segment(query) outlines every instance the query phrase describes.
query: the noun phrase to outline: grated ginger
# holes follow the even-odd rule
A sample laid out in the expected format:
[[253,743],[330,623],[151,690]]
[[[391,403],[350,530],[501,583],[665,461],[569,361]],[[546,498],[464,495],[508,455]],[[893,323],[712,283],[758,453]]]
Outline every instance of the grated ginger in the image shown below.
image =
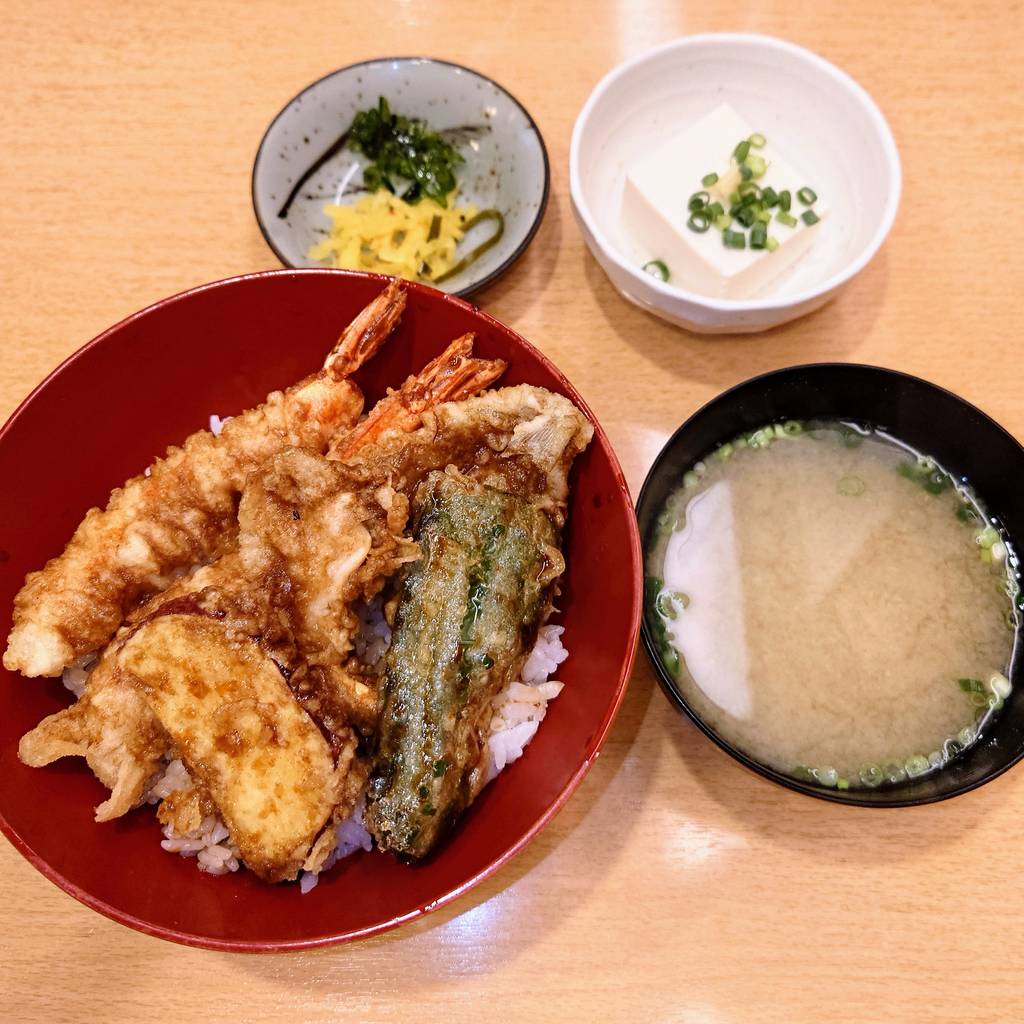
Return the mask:
[[456,249],[465,232],[465,227],[479,212],[475,204],[454,207],[455,191],[449,195],[447,209],[427,197],[411,205],[384,188],[359,199],[352,205],[327,204],[323,211],[333,222],[328,237],[310,248],[307,256],[334,268],[365,270],[401,277],[410,280],[434,281],[457,264]]

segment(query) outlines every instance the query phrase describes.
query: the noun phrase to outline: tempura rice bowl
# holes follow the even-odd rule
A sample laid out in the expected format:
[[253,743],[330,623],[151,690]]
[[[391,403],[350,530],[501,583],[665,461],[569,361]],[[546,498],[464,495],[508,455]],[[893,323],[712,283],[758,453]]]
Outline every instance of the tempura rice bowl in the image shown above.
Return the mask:
[[[268,951],[321,945],[380,932],[445,904],[491,873],[526,845],[569,796],[599,751],[621,701],[635,652],[639,614],[640,546],[625,481],[606,437],[596,423],[594,441],[575,466],[564,547],[568,564],[552,624],[565,627],[560,639],[572,654],[555,675],[565,686],[526,751],[486,788],[447,843],[423,865],[407,867],[388,855],[359,849],[322,875],[314,892],[302,897],[297,884],[267,885],[245,870],[211,878],[196,871],[194,859],[171,855],[159,846],[165,838],[151,808],[142,807],[116,822],[97,825],[92,810],[106,794],[84,764],[69,761],[31,770],[16,760],[19,737],[70,700],[59,680],[31,680],[0,674],[0,829],[43,874],[94,909],[148,933],[189,944],[229,950]],[[17,482],[24,500],[0,506],[0,630],[9,631],[13,597],[25,575],[59,552],[86,510],[189,432],[208,426],[211,411],[224,418],[261,401],[268,391],[303,377],[318,365],[344,325],[383,285],[377,276],[335,271],[293,270],[251,275],[201,287],[155,305],[115,326],[71,357],[28,398],[0,432],[0,473]],[[564,394],[592,418],[583,400],[547,359],[512,331],[465,302],[410,284],[407,311],[393,340],[355,377],[371,403],[462,333],[476,331],[478,355],[510,362],[503,384],[530,383]]]

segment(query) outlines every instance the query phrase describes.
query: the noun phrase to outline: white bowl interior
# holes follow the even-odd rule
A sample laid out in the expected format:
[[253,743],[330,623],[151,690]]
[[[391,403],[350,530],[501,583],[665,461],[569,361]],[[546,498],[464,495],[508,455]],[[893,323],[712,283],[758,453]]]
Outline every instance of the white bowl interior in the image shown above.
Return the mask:
[[[346,148],[329,159],[301,188],[284,218],[277,215],[297,180],[347,130],[356,112],[376,105],[380,96],[386,98],[393,112],[425,120],[436,132],[466,127],[477,130],[459,135],[463,141],[457,148],[466,161],[455,169],[460,188],[459,201],[500,209],[505,219],[504,237],[467,269],[441,286],[447,292],[465,292],[492,275],[527,241],[545,202],[548,163],[539,133],[526,111],[507,92],[486,78],[460,66],[425,59],[401,58],[374,61],[342,69],[314,83],[286,106],[269,127],[254,164],[253,202],[264,233],[282,261],[294,267],[321,266],[307,258],[308,247],[325,236],[330,223],[322,208],[334,200],[354,161],[367,162]],[[471,248],[490,235],[494,226],[487,221],[467,236],[464,244]],[[355,201],[362,174],[358,170],[350,179],[343,202]]]
[[[609,82],[577,130],[578,171],[583,201],[603,243],[637,271],[649,255],[641,253],[622,229],[620,214],[625,175],[631,163],[669,137],[680,132],[725,101],[730,104],[793,164],[807,173],[808,182],[831,209],[811,250],[772,285],[764,298],[783,299],[813,291],[860,259],[874,243],[893,191],[894,170],[898,190],[898,162],[886,124],[861,89],[806,51],[762,37],[695,37],[653,52]],[[679,184],[682,191],[699,191],[700,182]]]

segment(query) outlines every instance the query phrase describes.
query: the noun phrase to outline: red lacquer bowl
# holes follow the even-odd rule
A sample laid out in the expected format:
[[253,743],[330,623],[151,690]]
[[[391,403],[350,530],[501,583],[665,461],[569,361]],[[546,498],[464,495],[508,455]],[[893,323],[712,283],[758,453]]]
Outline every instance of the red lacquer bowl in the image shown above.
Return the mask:
[[[596,423],[594,441],[575,466],[566,547],[568,570],[559,604],[570,657],[557,676],[567,684],[525,755],[485,790],[441,852],[421,866],[407,867],[381,852],[357,853],[323,875],[315,892],[302,897],[296,885],[266,885],[246,871],[218,878],[200,874],[192,860],[163,852],[153,809],[141,808],[114,823],[96,825],[92,809],[106,794],[81,760],[69,759],[40,770],[24,767],[15,754],[20,736],[70,700],[59,680],[30,680],[3,671],[0,677],[0,829],[39,870],[71,895],[111,918],[156,936],[209,948],[248,951],[284,950],[328,944],[381,932],[445,904],[500,867],[536,835],[575,789],[602,745],[624,694],[635,653],[640,609],[641,566],[639,540],[628,490],[608,439]],[[0,508],[0,637],[9,633],[12,601],[26,574],[60,551],[89,506],[105,504],[109,491],[192,431],[207,426],[209,414],[234,414],[317,368],[345,325],[384,285],[376,276],[329,270],[287,270],[236,278],[192,290],[157,304],[109,329],[66,361],[24,402],[0,432],[0,477],[6,484]],[[517,334],[467,303],[424,286],[411,285],[401,328],[357,378],[370,403],[440,352],[447,342],[468,330],[477,333],[477,353],[509,361],[504,384],[527,382],[565,394],[591,416],[580,396],[548,360]]]

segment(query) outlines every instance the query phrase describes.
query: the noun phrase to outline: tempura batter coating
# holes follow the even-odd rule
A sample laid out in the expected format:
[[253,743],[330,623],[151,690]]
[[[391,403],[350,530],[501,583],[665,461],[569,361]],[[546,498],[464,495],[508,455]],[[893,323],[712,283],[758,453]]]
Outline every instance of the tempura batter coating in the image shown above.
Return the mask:
[[119,633],[87,681],[81,700],[45,720],[23,738],[19,752],[24,762],[38,767],[64,756],[84,756],[99,778],[114,791],[97,810],[97,821],[119,817],[141,801],[147,785],[162,768],[162,756],[173,744],[158,716],[119,673],[116,651],[141,623],[175,609],[213,617],[236,637],[258,638],[264,650],[276,660],[300,703],[330,737],[339,737],[338,750],[350,740],[349,722],[366,726],[376,715],[376,692],[344,667],[358,622],[350,606],[360,594],[373,593],[406,562],[416,557],[417,546],[402,535],[407,509],[384,494],[345,492],[342,467],[310,452],[289,448],[265,463],[247,482],[239,509],[238,550],[176,582],[141,607]]
[[472,479],[510,493],[520,494],[547,513],[557,527],[563,526],[569,490],[568,477],[573,461],[587,447],[593,435],[593,425],[569,399],[545,389],[525,384],[486,392],[463,401],[442,403],[422,413],[422,426],[411,432],[393,429],[380,432],[374,440],[345,455],[343,462],[353,487],[386,484],[410,498],[431,472],[452,466]]
[[268,882],[295,878],[337,802],[356,744],[351,740],[336,768],[330,745],[295,700],[276,663],[251,638],[232,636],[219,621],[200,614],[163,614],[141,625],[119,650],[118,664],[145,698],[193,776],[201,781],[249,867]]
[[112,820],[136,806],[149,785],[164,769],[163,757],[170,746],[170,740],[142,697],[121,679],[114,653],[107,652],[90,674],[87,687],[81,698],[68,708],[47,717],[21,739],[18,750],[20,760],[31,767],[41,767],[66,756],[83,756],[99,780],[111,790],[109,798],[96,807],[95,817],[98,822]]
[[392,646],[387,655],[384,703],[377,735],[375,765],[366,820],[380,846],[410,858],[421,858],[434,849],[486,782],[485,738],[494,697],[521,663],[525,642],[531,642],[546,607],[551,584],[565,568],[551,520],[525,498],[472,482],[456,471],[432,474],[419,489],[415,500],[422,557],[404,575]]
[[56,676],[77,658],[103,646],[139,600],[166,587],[177,570],[211,561],[234,546],[234,506],[249,474],[270,456],[290,445],[323,451],[337,431],[355,424],[363,408],[362,392],[345,377],[378,348],[396,324],[404,306],[404,294],[394,283],[353,321],[328,358],[323,370],[285,391],[272,393],[264,404],[229,420],[218,437],[201,430],[152,466],[149,475],[135,477],[113,493],[105,510],[91,509],[60,556],[50,561],[41,571],[30,574],[15,601],[14,622],[3,661],[5,667],[28,676]]
[[267,462],[248,482],[239,509],[240,555],[251,590],[261,591],[284,612],[302,659],[302,670],[291,679],[292,688],[308,712],[331,734],[351,723],[366,729],[376,716],[376,693],[355,670],[346,667],[359,621],[352,607],[357,600],[373,597],[401,566],[417,557],[418,547],[404,535],[409,504],[385,488],[349,492],[343,467],[311,453],[290,448]]
[[[164,770],[164,757],[173,744],[143,698],[124,678],[117,665],[119,643],[128,636],[132,627],[158,610],[161,606],[238,578],[237,554],[229,555],[187,577],[176,580],[167,590],[141,606],[129,619],[89,673],[81,696],[74,704],[46,718],[20,740],[18,757],[29,766],[40,767],[64,757],[83,756],[97,777],[112,791],[109,798],[96,807],[97,822],[113,820],[139,805],[154,778]],[[253,624],[249,615],[245,622],[255,633],[268,627]]]
[[238,510],[240,557],[249,579],[274,590],[273,599],[288,609],[296,641],[307,664],[338,665],[347,658],[358,621],[350,606],[360,597],[373,597],[387,578],[418,555],[416,545],[403,535],[408,512],[408,502],[396,501],[387,489],[349,491],[343,467],[324,458],[298,449],[288,449],[268,461],[249,479]]

